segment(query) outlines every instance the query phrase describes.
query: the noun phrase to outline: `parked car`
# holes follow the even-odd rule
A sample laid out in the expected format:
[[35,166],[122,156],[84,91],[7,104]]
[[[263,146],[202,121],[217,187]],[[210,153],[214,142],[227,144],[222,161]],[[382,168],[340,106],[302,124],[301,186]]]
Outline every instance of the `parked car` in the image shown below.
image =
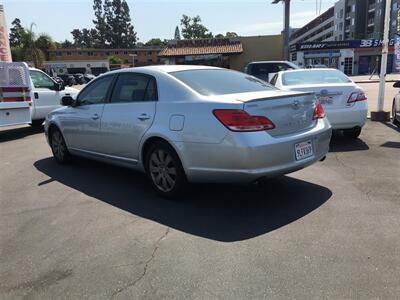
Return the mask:
[[80,73],[75,73],[77,74],[72,74],[75,80],[76,84],[81,85],[81,84],[85,84],[86,82],[84,75]]
[[265,81],[269,82],[276,73],[280,71],[290,70],[294,69],[298,69],[299,67],[293,63],[288,61],[255,61],[257,62],[252,62],[246,65],[244,72],[254,76]]
[[[397,125],[400,129],[400,90],[399,92],[395,97],[393,100],[392,109],[392,116],[393,124]],[[400,88],[400,81],[398,81],[394,83],[393,87],[398,88]]]
[[62,79],[64,83],[65,86],[71,86],[76,85],[76,81],[73,75],[69,74],[59,74],[58,77]]
[[307,69],[322,68],[328,68],[326,65],[322,64],[310,64],[306,66]]
[[329,148],[331,128],[322,108],[312,93],[281,91],[261,80],[240,72],[224,69],[202,66],[166,65],[115,70],[98,77],[81,90],[76,99],[65,97],[62,101],[64,107],[49,114],[45,127],[45,132],[55,158],[60,163],[66,163],[73,154],[133,168],[147,173],[156,191],[165,196],[172,196],[179,192],[187,181],[194,182],[252,182],[264,177],[271,177],[296,171],[324,158]]
[[96,76],[92,74],[84,74],[84,78],[86,83],[88,83],[95,78],[96,78]]
[[334,69],[322,68],[324,69],[303,69],[280,72],[274,76],[270,83],[282,90],[291,91],[302,91],[315,93],[318,99],[324,108],[333,129],[342,130],[345,136],[352,138],[356,138],[360,135],[362,128],[367,121],[368,105],[366,96],[363,90],[341,71]]

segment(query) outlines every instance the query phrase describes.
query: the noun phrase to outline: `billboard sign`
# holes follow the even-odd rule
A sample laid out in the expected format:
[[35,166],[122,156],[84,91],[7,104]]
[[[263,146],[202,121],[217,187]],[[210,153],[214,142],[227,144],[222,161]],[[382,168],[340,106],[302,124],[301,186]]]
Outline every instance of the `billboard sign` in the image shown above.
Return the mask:
[[394,53],[393,66],[394,64],[394,72],[400,73],[400,35],[398,34],[395,35]]
[[3,5],[0,4],[0,61],[3,62],[10,62],[12,61],[10,48],[7,29],[6,30],[6,25]]

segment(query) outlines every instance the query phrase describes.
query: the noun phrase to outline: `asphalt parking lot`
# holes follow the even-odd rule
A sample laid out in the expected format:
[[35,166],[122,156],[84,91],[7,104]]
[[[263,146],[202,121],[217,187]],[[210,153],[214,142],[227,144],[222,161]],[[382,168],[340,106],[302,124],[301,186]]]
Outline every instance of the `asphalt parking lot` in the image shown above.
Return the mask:
[[181,201],[164,200],[155,196],[144,176],[132,171],[81,159],[68,166],[56,165],[42,131],[24,127],[0,130],[0,299],[61,299],[275,299],[399,299],[400,288],[400,131],[389,124],[368,122],[359,139],[352,141],[336,135],[332,139],[330,152],[326,160],[298,172],[254,186],[194,185]]

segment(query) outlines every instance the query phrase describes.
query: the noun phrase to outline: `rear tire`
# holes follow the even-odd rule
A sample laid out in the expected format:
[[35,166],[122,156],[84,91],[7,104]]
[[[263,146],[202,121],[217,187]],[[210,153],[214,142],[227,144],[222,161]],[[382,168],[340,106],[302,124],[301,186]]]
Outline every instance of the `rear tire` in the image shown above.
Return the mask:
[[347,129],[343,130],[343,133],[345,137],[354,139],[358,138],[361,133],[362,128],[360,127],[353,127],[355,128]]
[[64,139],[60,130],[59,129],[54,127],[50,132],[50,143],[53,155],[56,161],[61,164],[65,164],[70,162],[71,160],[71,156],[69,152]]
[[163,197],[170,198],[176,197],[182,194],[187,183],[186,176],[180,160],[174,149],[166,142],[158,141],[151,145],[145,156],[145,165],[146,171],[156,192]]

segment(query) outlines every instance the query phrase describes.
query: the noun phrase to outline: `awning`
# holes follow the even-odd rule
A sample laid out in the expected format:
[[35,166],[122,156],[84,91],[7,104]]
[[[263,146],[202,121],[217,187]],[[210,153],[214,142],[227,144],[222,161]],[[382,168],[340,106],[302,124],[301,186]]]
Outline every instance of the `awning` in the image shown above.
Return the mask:
[[203,39],[171,41],[159,54],[159,56],[164,57],[196,55],[219,54],[238,54],[243,52],[243,48],[242,43],[238,40],[234,40],[226,38],[221,39]]

